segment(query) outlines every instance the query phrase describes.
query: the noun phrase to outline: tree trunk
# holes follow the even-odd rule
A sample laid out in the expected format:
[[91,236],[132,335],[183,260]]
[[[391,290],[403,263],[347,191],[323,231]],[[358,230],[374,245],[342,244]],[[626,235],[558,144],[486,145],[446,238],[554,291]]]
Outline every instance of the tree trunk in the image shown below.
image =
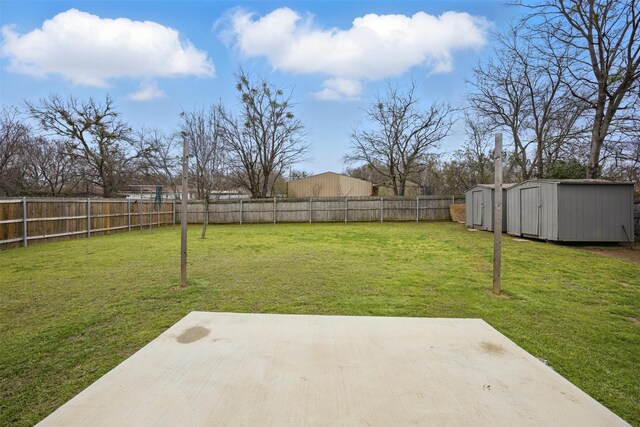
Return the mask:
[[106,198],[110,198],[112,193],[112,189],[110,185],[104,180],[103,181],[103,197]]
[[599,139],[598,134],[599,132],[594,128],[592,133],[590,150],[586,178],[589,179],[599,178],[600,174],[599,160],[602,143]]
[[400,186],[398,190],[398,196],[403,196],[405,195],[406,179],[402,179],[401,177],[400,182]]
[[209,197],[205,197],[204,200],[204,216],[203,227],[200,239],[205,239],[206,235],[207,227],[209,220]]
[[538,136],[536,141],[537,145],[536,150],[535,164],[536,172],[535,174],[536,178],[541,179],[544,177],[543,148],[544,146],[543,143],[542,136]]
[[526,153],[523,149],[519,136],[516,130],[512,126],[511,130],[514,141],[514,148],[515,160],[519,167],[521,171],[521,177],[523,181],[529,179],[530,177],[529,171],[527,169]]
[[269,179],[269,175],[265,175],[264,178],[264,180],[261,189],[260,197],[262,198],[266,198],[268,195],[269,184],[268,183]]
[[604,139],[602,130],[604,117],[604,103],[603,103],[597,107],[593,125],[590,143],[589,160],[588,162],[586,178],[589,179],[598,178],[600,175],[600,165],[599,167],[601,149]]

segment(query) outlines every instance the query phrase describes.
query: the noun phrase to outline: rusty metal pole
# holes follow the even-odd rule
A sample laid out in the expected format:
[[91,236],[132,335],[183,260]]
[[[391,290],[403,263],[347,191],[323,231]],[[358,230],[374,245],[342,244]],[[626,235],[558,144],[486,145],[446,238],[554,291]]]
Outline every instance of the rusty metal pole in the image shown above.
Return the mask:
[[501,288],[501,265],[502,221],[502,180],[503,176],[502,163],[502,134],[498,133],[495,137],[495,143],[494,156],[495,164],[494,168],[495,172],[494,197],[494,210],[493,214],[494,224],[494,247],[493,284],[493,293],[499,296]]

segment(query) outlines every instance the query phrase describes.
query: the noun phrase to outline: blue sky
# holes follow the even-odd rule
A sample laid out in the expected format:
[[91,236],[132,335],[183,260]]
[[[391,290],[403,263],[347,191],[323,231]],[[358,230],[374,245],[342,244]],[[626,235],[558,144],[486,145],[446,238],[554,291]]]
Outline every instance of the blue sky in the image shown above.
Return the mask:
[[[313,173],[344,170],[342,159],[348,150],[350,131],[363,120],[363,110],[377,92],[383,90],[387,80],[404,85],[411,79],[416,80],[420,97],[426,102],[440,99],[462,107],[466,90],[465,82],[477,62],[491,54],[491,32],[503,28],[520,12],[497,1],[350,1],[299,2],[153,1],[1,1],[2,44],[0,96],[3,105],[20,105],[25,100],[34,101],[50,93],[100,98],[109,93],[116,101],[118,110],[133,127],[155,127],[169,131],[178,127],[180,111],[204,107],[219,100],[232,107],[236,105],[232,74],[241,65],[250,75],[262,75],[282,87],[293,90],[297,114],[304,122],[311,151],[308,161],[297,167]],[[448,154],[461,145],[464,135],[459,124],[452,135],[442,144],[441,152]]]

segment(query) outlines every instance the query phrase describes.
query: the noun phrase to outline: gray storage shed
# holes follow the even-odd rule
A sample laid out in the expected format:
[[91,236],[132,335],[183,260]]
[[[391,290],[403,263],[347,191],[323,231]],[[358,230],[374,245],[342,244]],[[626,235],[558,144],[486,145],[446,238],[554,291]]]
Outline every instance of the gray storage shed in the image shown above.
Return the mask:
[[633,242],[633,182],[614,182],[602,180],[529,180],[508,189],[508,223],[507,232],[512,235],[530,237],[553,241],[576,242]]
[[[494,193],[494,184],[479,184],[465,192],[465,218],[466,226],[470,228],[475,228],[488,231],[493,231],[494,227],[493,221]],[[504,183],[503,188],[502,215],[502,228],[506,233],[508,220],[507,213],[507,189],[516,184]]]

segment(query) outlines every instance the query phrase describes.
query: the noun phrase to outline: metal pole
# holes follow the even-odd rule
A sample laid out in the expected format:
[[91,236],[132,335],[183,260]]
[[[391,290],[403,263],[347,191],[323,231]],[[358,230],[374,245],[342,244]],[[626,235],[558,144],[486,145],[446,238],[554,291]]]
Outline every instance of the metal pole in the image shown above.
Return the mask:
[[310,198],[309,201],[309,223],[312,223],[312,198]]
[[383,222],[384,208],[383,201],[383,197],[381,197],[380,200],[380,220],[381,224]]
[[243,222],[243,201],[241,198],[240,203],[240,219],[239,223],[242,224]]
[[131,203],[130,199],[127,199],[128,221],[128,231],[131,231]]
[[157,219],[157,223],[159,229],[160,226],[160,211],[162,203],[160,201],[160,204],[158,206]]
[[182,189],[181,212],[181,276],[180,287],[187,287],[187,216],[188,205],[187,203],[188,191],[188,163],[189,151],[187,139],[183,137],[183,148],[182,171]]
[[22,201],[23,209],[23,247],[27,247],[28,245],[27,223],[27,202],[26,197],[23,197]]
[[416,222],[419,222],[419,197],[417,197],[416,200]]
[[495,137],[495,148],[494,152],[495,166],[494,204],[494,257],[493,280],[493,293],[499,296],[501,288],[501,248],[502,226],[502,180],[503,176],[502,163],[502,134],[498,133]]
[[276,224],[277,213],[276,212],[276,197],[274,197],[273,212],[273,223]]
[[91,233],[91,202],[89,198],[87,200],[87,237],[90,237]]
[[344,222],[347,223],[348,221],[348,199],[349,198],[345,197],[345,215]]

